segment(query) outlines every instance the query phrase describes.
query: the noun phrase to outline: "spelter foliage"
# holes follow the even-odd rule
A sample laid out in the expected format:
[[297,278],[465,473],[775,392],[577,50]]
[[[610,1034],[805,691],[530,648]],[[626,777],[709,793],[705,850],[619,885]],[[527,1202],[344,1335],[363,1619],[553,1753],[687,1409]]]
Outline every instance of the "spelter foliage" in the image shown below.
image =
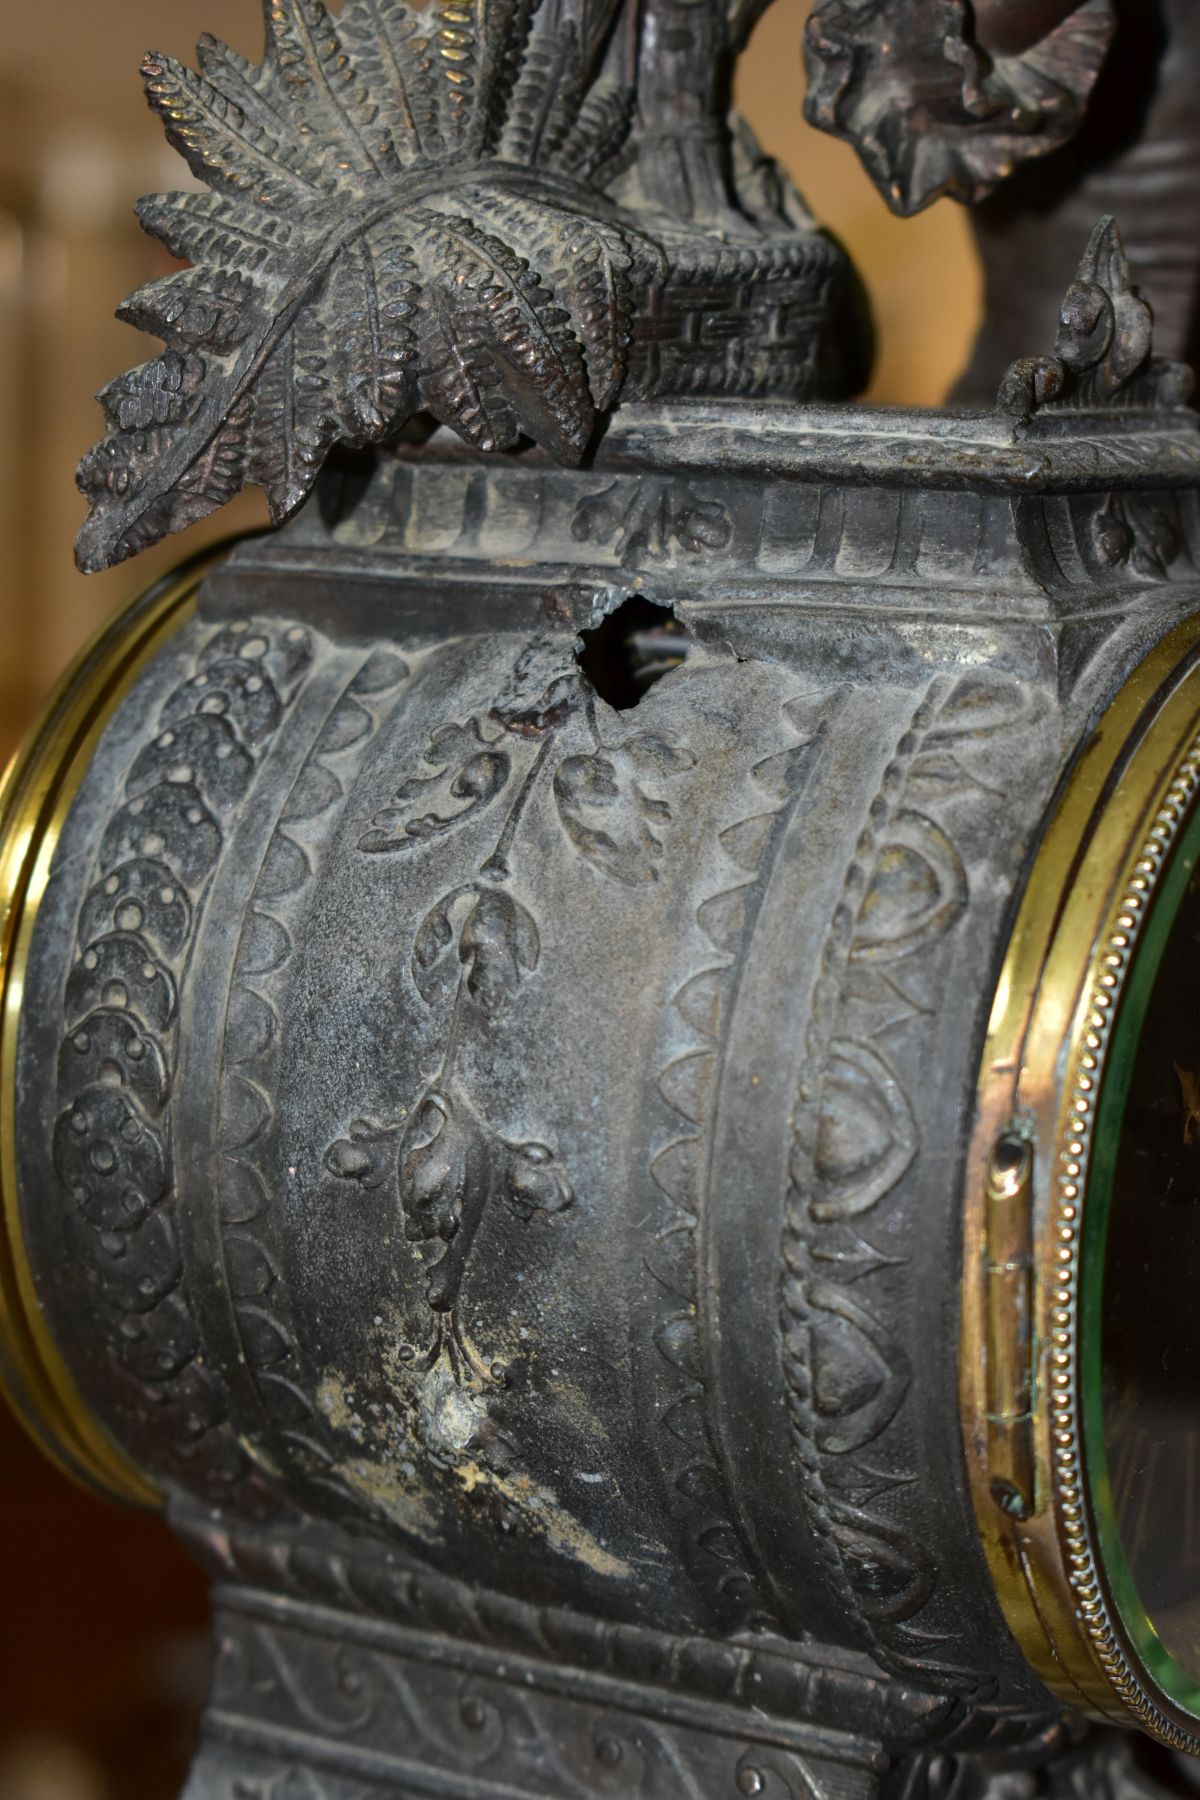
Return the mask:
[[142,226],[190,266],[134,293],[119,316],[165,341],[164,353],[102,391],[110,432],[84,459],[78,480],[93,509],[78,542],[79,565],[89,572],[120,561],[218,509],[250,482],[264,487],[277,523],[302,504],[334,444],[366,447],[391,437],[419,410],[432,414],[481,451],[510,448],[527,435],[564,463],[577,463],[624,380],[633,309],[633,269],[653,247],[590,186],[618,154],[628,130],[633,93],[607,50],[614,0],[594,0],[571,13],[559,0],[435,0],[421,13],[402,0],[349,0],[335,19],[321,0],[265,0],[268,51],[258,67],[208,36],[199,44],[199,74],[158,53],[143,62],[146,92],[172,143],[211,191],[151,196],[138,207]]

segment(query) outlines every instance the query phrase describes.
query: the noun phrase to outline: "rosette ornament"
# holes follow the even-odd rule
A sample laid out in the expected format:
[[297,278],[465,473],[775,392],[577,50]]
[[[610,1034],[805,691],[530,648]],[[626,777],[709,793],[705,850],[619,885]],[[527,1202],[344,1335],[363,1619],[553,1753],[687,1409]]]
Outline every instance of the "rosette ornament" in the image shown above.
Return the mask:
[[134,293],[119,315],[163,340],[165,352],[102,391],[110,432],[83,460],[78,480],[93,509],[77,543],[80,566],[88,572],[118,562],[219,508],[248,483],[264,488],[276,523],[300,506],[334,445],[365,447],[393,437],[417,411],[429,412],[481,451],[505,449],[528,437],[564,463],[578,462],[625,380],[638,261],[658,255],[598,189],[628,133],[633,93],[610,0],[436,0],[419,12],[401,0],[348,0],[336,19],[319,0],[265,0],[267,51],[258,67],[206,36],[196,74],[165,55],[149,54],[142,68],[149,101],[191,169],[211,191],[155,195],[139,205],[142,226],[189,266]]

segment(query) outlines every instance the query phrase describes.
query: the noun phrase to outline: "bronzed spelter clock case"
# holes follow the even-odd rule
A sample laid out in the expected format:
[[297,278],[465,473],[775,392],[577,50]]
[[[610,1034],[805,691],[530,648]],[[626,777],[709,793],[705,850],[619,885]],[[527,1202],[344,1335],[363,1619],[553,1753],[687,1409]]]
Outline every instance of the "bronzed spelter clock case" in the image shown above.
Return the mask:
[[[1200,1477],[1195,1426],[1200,1109],[1200,439],[1185,366],[1160,356],[1114,220],[1083,234],[1062,309],[975,411],[887,413],[849,404],[869,359],[867,315],[844,256],[727,108],[730,70],[759,7],[706,0],[345,0],[269,0],[261,67],[205,39],[198,74],[148,56],[149,100],[208,190],[143,201],[142,222],[190,266],[125,303],[166,349],[103,393],[110,432],[83,463],[85,568],[117,562],[258,482],[283,529],[189,566],[123,613],[70,673],[3,788],[0,1061],[3,1375],[16,1406],[62,1466],[103,1493],[165,1511],[214,1580],[216,1670],[188,1800],[363,1800],[372,1795],[673,1800],[1094,1800],[1193,1792],[1200,1737]],[[895,206],[986,198],[1020,161],[1055,171],[1128,14],[1104,1],[827,0],[809,24],[811,116],[852,139]],[[1123,147],[1122,182],[1165,168],[1173,115],[1164,101]],[[1186,60],[1188,27],[1163,6],[1163,100]],[[1168,206],[1132,221],[1169,262],[1181,222]],[[993,261],[1014,294],[1045,271]]]

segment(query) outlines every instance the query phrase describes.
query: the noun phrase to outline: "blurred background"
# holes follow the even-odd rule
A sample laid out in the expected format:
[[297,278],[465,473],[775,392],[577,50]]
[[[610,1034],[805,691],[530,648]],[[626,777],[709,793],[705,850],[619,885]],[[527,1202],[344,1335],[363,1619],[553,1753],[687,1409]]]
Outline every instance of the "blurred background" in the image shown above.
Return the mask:
[[[150,351],[111,315],[123,296],[170,266],[166,254],[140,232],[130,208],[138,195],[189,180],[139,96],[138,64],[148,47],[188,58],[205,29],[256,58],[262,49],[260,0],[5,0],[0,62],[0,764],[6,759],[64,664],[112,610],[203,541],[266,518],[258,495],[134,564],[85,581],[73,568],[72,545],[84,509],[72,482],[76,461],[103,429],[94,391]],[[111,1510],[71,1488],[39,1460],[0,1405],[0,1580],[5,1599],[0,1647],[0,1800],[175,1800],[205,1679],[205,1592],[200,1577],[160,1524]],[[980,286],[965,216],[946,203],[906,223],[892,218],[848,150],[802,124],[801,30],[811,0],[775,0],[757,31],[740,71],[739,103],[766,148],[787,166],[816,213],[843,238],[867,279],[881,335],[871,397],[884,402],[938,403],[966,362],[977,320]]]

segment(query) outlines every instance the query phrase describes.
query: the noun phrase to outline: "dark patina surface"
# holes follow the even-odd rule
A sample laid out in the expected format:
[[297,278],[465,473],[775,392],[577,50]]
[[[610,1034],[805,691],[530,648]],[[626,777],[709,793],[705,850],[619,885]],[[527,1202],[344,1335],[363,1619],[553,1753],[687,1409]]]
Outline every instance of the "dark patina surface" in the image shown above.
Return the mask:
[[[1004,918],[1052,792],[1094,715],[1152,641],[1195,604],[1194,423],[1185,413],[936,417],[700,407],[623,413],[586,473],[527,457],[493,464],[439,442],[328,474],[314,506],[280,537],[246,544],[208,581],[200,613],[124,705],[70,818],[30,968],[22,1072],[22,1189],[45,1303],[94,1407],[171,1497],[172,1516],[220,1581],[222,1654],[197,1796],[307,1760],[344,1769],[323,1791],[510,1793],[875,1793],[887,1751],[950,1731],[1041,1738],[1046,1710],[990,1600],[959,1464],[953,1380],[959,1188],[978,1050]],[[670,672],[619,713],[581,675],[581,636],[636,598],[669,610],[683,630]]]
[[[994,410],[924,415],[812,404],[852,392],[867,346],[846,259],[726,110],[731,66],[759,7],[438,5],[425,25],[394,0],[278,1],[261,70],[206,43],[202,77],[148,58],[150,100],[212,193],[148,201],[144,222],[196,265],[128,303],[167,350],[105,392],[111,432],[84,463],[86,565],[116,561],[259,481],[285,529],[236,548],[110,721],[63,830],[25,974],[17,1106],[21,1220],[41,1304],[89,1408],[158,1491],[215,1580],[217,1671],[188,1800],[362,1800],[368,1795],[803,1800],[1118,1800],[1186,1790],[1139,1746],[1068,1717],[1034,1679],[1002,1621],[966,1490],[955,1375],[963,1173],[986,1018],[1013,905],[1055,793],[1104,707],[1149,649],[1200,604],[1200,441],[1184,368],[1159,360],[1111,219],[1097,227],[1063,305],[1054,353],[1013,362]],[[829,3],[813,25],[814,112],[851,137],[904,206],[947,186],[971,199],[1077,129],[1115,27],[1109,0],[1036,12],[922,5]],[[879,43],[896,29],[921,83],[935,62],[945,114],[912,132],[904,78],[879,76]]]

